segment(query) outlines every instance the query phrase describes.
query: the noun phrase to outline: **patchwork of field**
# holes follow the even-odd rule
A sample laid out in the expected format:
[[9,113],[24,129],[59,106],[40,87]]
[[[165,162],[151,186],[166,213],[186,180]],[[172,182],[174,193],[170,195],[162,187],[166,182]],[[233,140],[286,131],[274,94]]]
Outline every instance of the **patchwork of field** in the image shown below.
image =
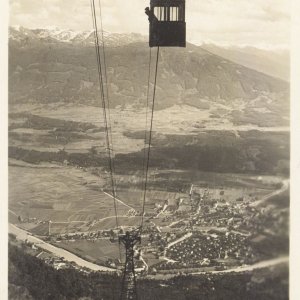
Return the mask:
[[[182,197],[186,197],[188,195],[184,193],[179,193],[166,191],[155,189],[148,189],[146,195],[146,199],[145,203],[146,211],[150,212],[154,210],[155,204],[163,205],[166,200],[170,202],[174,201]],[[129,188],[119,188],[117,192],[118,197],[122,199],[127,203],[133,206],[136,210],[141,211],[142,207],[142,203],[144,195],[144,190],[138,188],[134,189],[127,187]]]
[[[279,188],[285,178],[278,176],[259,176],[243,174],[204,172],[199,171],[161,170],[149,170],[148,189],[146,195],[146,208],[153,209],[155,204],[163,204],[167,199],[170,206],[179,199],[189,197],[191,186],[193,183],[193,192],[200,193],[208,192],[211,198],[219,198],[222,193],[222,199],[231,202],[241,197],[249,201],[255,200]],[[142,176],[141,173],[129,176],[116,176],[120,185],[117,190],[118,197],[125,200],[129,204],[133,206],[139,211],[140,205],[143,195],[141,180]]]
[[[34,105],[30,111],[27,107],[22,109],[22,107],[14,107],[13,113],[10,117],[9,132],[9,140],[10,146],[21,147],[25,149],[33,149],[39,151],[58,151],[63,148],[69,153],[88,153],[92,147],[96,147],[98,151],[106,153],[104,125],[101,108],[89,106],[73,106],[66,105],[63,107],[49,105],[42,108]],[[141,150],[144,145],[144,141],[140,139],[131,139],[122,133],[127,128],[122,121],[119,125],[119,120],[123,120],[124,116],[128,112],[117,111],[112,118],[112,135],[115,151],[124,154]],[[132,125],[134,123],[133,130],[139,130],[144,129],[144,122],[132,122],[127,118],[124,119]],[[64,122],[62,127],[56,126],[55,121],[60,122]],[[80,110],[75,113],[76,109]]]
[[265,189],[258,189],[246,187],[246,188],[241,189],[235,188],[212,188],[208,190],[209,189],[201,188],[195,188],[195,189],[198,193],[203,195],[207,191],[209,199],[221,199],[227,202],[244,201],[252,201],[252,202],[268,194],[269,194],[269,190]]
[[[94,188],[103,186],[104,180],[96,176],[77,168],[66,166],[44,164],[44,166],[38,165],[25,166],[13,164],[9,170],[9,208],[14,214],[19,216],[23,219],[28,218],[35,218],[39,221],[65,222],[66,223],[73,222],[78,225],[81,222],[89,222],[114,215],[113,198],[99,189]],[[118,211],[120,215],[126,215],[130,208],[118,201]]]
[[[10,219],[15,223],[19,222],[17,215],[24,219],[35,219],[33,227],[32,222],[24,222],[20,225],[38,235],[47,235],[49,231],[48,221],[51,221],[51,234],[57,234],[77,232],[85,232],[89,230],[108,230],[116,226],[113,198],[102,189],[106,184],[105,179],[94,175],[82,169],[64,165],[47,164],[33,165],[11,159],[9,177],[9,199]],[[260,176],[198,172],[192,175],[185,172],[168,170],[157,172],[153,182],[150,179],[145,208],[146,213],[155,213],[157,205],[163,206],[166,200],[169,207],[176,207],[179,199],[188,198],[190,186],[188,183],[194,182],[194,192],[203,193],[207,189],[211,199],[223,199],[229,202],[240,200],[247,201],[254,201],[278,189],[282,179],[278,177],[268,176]],[[123,182],[120,174],[117,179],[122,181],[121,186],[117,188],[117,209],[120,226],[139,226],[141,217],[130,216],[129,211],[133,209],[140,213],[142,209],[143,193],[141,189],[141,176],[137,174],[136,176],[124,176]],[[180,192],[165,190],[165,184],[167,180],[169,186],[175,185]],[[131,188],[132,177],[137,177],[135,187]],[[153,221],[157,224],[168,226],[165,222],[161,224],[160,218]],[[181,186],[175,183],[181,181]],[[131,182],[126,182],[127,178]]]
[[[110,230],[116,227],[116,222],[113,198],[109,194],[110,184],[106,168],[107,158],[104,154],[106,150],[101,108],[79,105],[51,105],[35,106],[26,118],[24,113],[29,107],[20,107],[13,111],[22,113],[12,118],[10,129],[10,146],[27,149],[10,160],[9,171],[9,221],[39,236],[60,235],[93,231]],[[223,173],[206,171],[199,160],[199,170],[191,168],[197,161],[197,155],[202,156],[200,149],[206,145],[213,145],[209,153],[227,142],[235,143],[237,139],[258,139],[255,133],[247,135],[252,126],[243,123],[239,125],[233,124],[229,117],[231,112],[221,118],[210,118],[213,108],[200,110],[187,106],[178,106],[155,112],[153,148],[146,195],[144,228],[155,226],[162,232],[177,231],[176,224],[192,215],[197,215],[196,200],[206,193],[208,199],[232,203],[239,201],[255,202],[280,189],[283,179],[279,176],[264,176],[265,172],[248,174],[248,169],[238,169],[242,173],[237,173],[229,168],[222,169]],[[117,208],[119,225],[124,229],[140,226],[143,197],[143,159],[145,111],[140,110],[115,108],[111,110],[113,144],[117,162],[115,170],[115,178],[117,186]],[[71,241],[69,236],[68,240],[64,239],[56,245],[95,263],[104,264],[109,259],[117,259],[119,254],[119,246],[117,242],[113,243],[108,239],[99,239],[91,240],[82,238]],[[149,266],[155,265],[162,260],[150,252],[143,256]],[[178,161],[186,155],[190,164],[168,164],[161,166],[161,161],[173,160]],[[257,148],[244,147],[254,159],[261,154],[259,139]],[[51,153],[60,151],[77,155],[60,160]],[[288,128],[260,127],[256,131],[284,131],[288,132]],[[178,152],[174,157],[170,155],[183,145],[198,146],[192,151],[187,153],[188,147]],[[137,153],[136,158],[131,160],[129,155],[120,158],[120,154]],[[285,203],[286,199],[281,199],[278,194],[274,194],[276,202]],[[189,196],[193,184],[193,198],[195,202],[193,207]],[[222,132],[225,128],[233,131],[228,136]],[[32,149],[51,154],[43,156]],[[283,145],[274,142],[272,149]],[[212,134],[208,130],[221,130]],[[154,163],[156,158],[160,158],[157,164]],[[37,155],[36,159],[27,157]],[[160,156],[159,150],[166,156]],[[247,132],[246,137],[240,137]],[[235,148],[234,143],[230,147]]]
[[[193,134],[200,131],[207,130],[236,130],[247,131],[255,128],[264,131],[289,131],[289,126],[281,127],[269,126],[267,121],[259,126],[256,125],[256,122],[252,122],[247,119],[243,122],[236,124],[232,120],[232,111],[242,111],[245,109],[243,101],[236,100],[235,102],[223,104],[209,102],[211,108],[200,109],[187,105],[176,105],[162,110],[156,111],[154,118],[154,130],[164,134]],[[32,113],[41,116],[66,120],[92,123],[98,126],[103,126],[102,112],[101,108],[92,106],[84,105],[65,104],[61,106],[54,104],[36,105],[31,108]],[[114,132],[132,131],[144,129],[146,111],[141,109],[137,109],[129,106],[126,109],[122,108],[111,109],[111,121]],[[11,108],[14,112],[28,110],[28,105],[23,108],[20,106]],[[212,118],[217,113],[222,118]],[[201,101],[209,101],[202,99]]]
[[[51,104],[47,105],[33,105],[29,111],[29,105],[10,108],[15,113],[10,118],[9,145],[14,147],[45,152],[56,152],[63,149],[69,153],[82,153],[87,154],[91,149],[96,148],[98,152],[106,153],[104,127],[101,108],[97,107],[77,104],[67,105]],[[215,131],[229,130],[239,137],[242,132],[247,132],[254,129],[260,132],[271,131],[288,133],[289,127],[260,126],[244,123],[234,124],[230,119],[231,114],[229,110],[226,116],[219,118],[211,118],[211,114],[224,110],[223,104],[213,104],[218,106],[210,109],[199,109],[186,105],[172,107],[162,110],[156,111],[154,119],[154,142],[161,143],[165,135],[187,136],[203,134],[210,130]],[[119,108],[111,109],[111,127],[114,150],[115,154],[124,154],[137,153],[144,148],[145,111],[128,107],[127,109]],[[65,122],[58,132],[55,122]],[[138,158],[133,164],[138,164],[142,167],[142,159]],[[123,172],[123,168],[116,164],[116,172]],[[172,145],[172,141],[168,141],[167,145]],[[181,137],[179,143],[184,143]],[[33,122],[26,122],[26,118]],[[143,133],[137,137],[136,133]]]
[[[116,220],[114,216],[112,217],[108,217],[100,220],[95,223],[95,224],[89,229],[93,231],[104,230],[109,230],[116,227]],[[136,227],[140,225],[141,221],[141,217],[137,216],[118,216],[118,225],[124,228],[129,227]]]
[[112,242],[108,239],[100,239],[93,241],[87,240],[65,241],[60,242],[55,245],[62,248],[63,248],[91,262],[103,264],[109,259],[119,259],[119,245],[118,241]]

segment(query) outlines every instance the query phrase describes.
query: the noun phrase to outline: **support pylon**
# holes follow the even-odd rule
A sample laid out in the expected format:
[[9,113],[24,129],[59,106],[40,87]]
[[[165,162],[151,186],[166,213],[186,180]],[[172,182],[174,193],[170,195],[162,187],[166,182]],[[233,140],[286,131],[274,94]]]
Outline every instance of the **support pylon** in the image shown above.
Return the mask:
[[139,231],[133,231],[129,232],[127,231],[125,235],[119,237],[119,242],[123,244],[125,247],[126,252],[125,263],[123,274],[121,292],[120,300],[137,300],[136,277],[134,267],[134,247],[137,243],[141,243],[141,239]]

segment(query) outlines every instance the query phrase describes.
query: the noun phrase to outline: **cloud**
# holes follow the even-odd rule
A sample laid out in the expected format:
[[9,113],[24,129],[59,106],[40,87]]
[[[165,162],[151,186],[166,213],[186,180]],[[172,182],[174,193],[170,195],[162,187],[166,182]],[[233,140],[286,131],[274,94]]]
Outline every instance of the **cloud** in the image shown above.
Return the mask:
[[289,12],[283,11],[277,8],[272,5],[268,5],[263,8],[263,10],[265,14],[265,19],[273,22],[288,21],[290,20],[290,16]]
[[279,0],[238,0],[209,0],[198,2],[190,1],[187,5],[187,9],[189,16],[187,35],[187,39],[195,43],[204,42],[211,42],[220,44],[247,45],[258,45],[267,44],[276,46],[289,45],[289,38],[290,22],[289,24],[290,5],[289,1]]
[[[262,41],[271,44],[289,44],[289,28],[290,2],[286,0],[208,0],[204,1],[192,0],[186,0],[187,40],[197,43],[212,41],[217,43],[250,44],[255,45]],[[31,28],[55,26],[61,28],[80,30],[88,30],[92,28],[90,2],[79,0],[10,0],[10,25],[20,25]],[[134,0],[127,1],[121,0],[101,0],[104,30],[114,32],[136,32],[144,34],[148,34],[148,22],[143,9],[150,4],[148,0]],[[94,0],[97,5],[99,0]]]

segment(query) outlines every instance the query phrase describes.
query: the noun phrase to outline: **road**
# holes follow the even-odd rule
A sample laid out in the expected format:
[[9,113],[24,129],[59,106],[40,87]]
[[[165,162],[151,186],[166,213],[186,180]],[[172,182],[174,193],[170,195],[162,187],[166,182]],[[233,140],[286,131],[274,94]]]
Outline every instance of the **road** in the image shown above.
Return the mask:
[[188,238],[192,236],[192,233],[190,232],[186,234],[180,238],[170,243],[166,246],[167,249],[176,244],[183,241]]
[[163,256],[162,259],[163,259],[170,263],[174,263],[178,262],[178,261],[167,258],[169,257]]
[[9,212],[18,217],[18,215],[14,212],[12,210],[8,209]]
[[125,203],[121,200],[116,197],[114,197],[110,194],[106,192],[103,191],[103,193],[110,197],[115,199],[115,200],[119,202],[125,206],[135,211],[136,211],[133,207]]
[[30,242],[36,244],[41,248],[49,252],[50,252],[59,257],[63,257],[66,261],[73,262],[82,267],[85,267],[89,269],[94,271],[98,271],[115,272],[116,270],[108,267],[100,266],[85,260],[68,251],[61,248],[56,247],[34,236],[30,235],[27,231],[23,230],[12,224],[9,224],[9,233],[16,235],[17,239],[25,241],[26,239]]
[[[105,195],[109,196],[109,197],[114,199],[123,205],[129,208],[130,209],[134,210],[135,214],[136,212],[136,210],[131,206],[125,203],[121,200],[116,197],[115,198],[110,194],[104,191],[102,191]],[[75,212],[75,213],[68,217],[68,221],[71,222],[71,218],[77,215],[78,215],[78,213],[82,212],[86,212],[87,208],[95,206],[94,205],[94,203],[93,203],[88,206],[87,206],[83,209]],[[72,222],[74,222],[73,220]]]
[[163,227],[168,227],[168,228],[173,226],[174,225],[175,225],[181,222],[182,221],[187,220],[183,218],[184,219],[177,220],[179,221],[174,221],[168,225]]
[[[215,274],[235,272],[239,273],[241,272],[252,271],[256,269],[266,268],[267,267],[271,267],[279,264],[288,263],[289,261],[289,257],[287,256],[284,256],[280,257],[273,259],[262,261],[252,265],[248,265],[234,268],[220,271],[210,271],[209,273]],[[206,272],[198,272],[194,273],[190,273],[193,275],[200,274],[208,273]]]
[[[221,271],[212,271],[192,272],[187,275],[214,274],[220,275],[233,272],[240,273],[249,271],[253,271],[257,269],[261,269],[269,267],[271,267],[282,264],[288,264],[289,260],[289,256],[282,256],[284,257],[279,257],[274,259],[263,261],[257,263],[252,265],[248,265],[234,268]],[[158,280],[167,280],[174,277],[178,276],[178,274],[157,274],[155,275],[149,275],[145,278],[151,279]]]
[[[99,271],[114,272],[117,270],[110,268],[106,267],[97,265],[83,259],[63,249],[54,246],[38,238],[31,235],[26,231],[17,227],[13,224],[9,224],[9,232],[17,236],[17,239],[25,241],[26,239],[30,242],[37,244],[41,248],[59,257],[63,257],[66,261],[73,262],[82,267],[85,267],[89,269],[95,271]],[[262,261],[252,265],[248,265],[225,270],[219,271],[208,271],[209,273],[216,274],[222,274],[226,273],[235,272],[239,273],[241,272],[252,271],[258,269],[269,267],[289,262],[289,256],[284,256],[273,259]],[[195,272],[190,274],[192,275],[203,274],[208,272]],[[177,275],[167,275],[169,276],[163,275],[166,277],[172,277]],[[154,278],[160,275],[159,274],[156,276],[149,276]],[[180,239],[187,238],[185,234],[185,236]]]
[[87,221],[58,221],[54,222],[56,221],[51,221],[52,224],[63,224],[78,223],[87,223]]
[[283,183],[281,188],[280,189],[273,192],[263,197],[259,200],[251,203],[250,205],[251,207],[255,207],[261,204],[270,198],[282,193],[288,189],[289,187],[289,180],[287,179],[285,180],[284,179],[282,183]]
[[162,259],[167,260],[165,261],[173,263],[177,262],[177,261],[170,259],[166,256],[166,252],[168,248],[169,249],[172,246],[178,243],[183,241],[188,238],[192,236],[192,233],[191,232],[186,234],[185,235],[178,239],[170,243],[165,247]]
[[142,255],[142,251],[141,253],[140,255],[140,259],[143,263],[145,267],[145,270],[148,271],[149,267],[145,260],[144,259]]

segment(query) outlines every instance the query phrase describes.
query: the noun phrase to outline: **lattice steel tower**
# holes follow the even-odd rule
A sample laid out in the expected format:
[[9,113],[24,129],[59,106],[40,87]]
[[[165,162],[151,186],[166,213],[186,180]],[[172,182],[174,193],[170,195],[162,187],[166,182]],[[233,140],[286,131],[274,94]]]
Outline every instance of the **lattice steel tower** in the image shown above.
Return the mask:
[[133,231],[129,232],[127,231],[125,235],[119,237],[119,242],[125,246],[126,254],[125,264],[123,274],[120,300],[137,300],[136,277],[134,267],[134,247],[137,243],[141,243],[141,239],[139,231]]

